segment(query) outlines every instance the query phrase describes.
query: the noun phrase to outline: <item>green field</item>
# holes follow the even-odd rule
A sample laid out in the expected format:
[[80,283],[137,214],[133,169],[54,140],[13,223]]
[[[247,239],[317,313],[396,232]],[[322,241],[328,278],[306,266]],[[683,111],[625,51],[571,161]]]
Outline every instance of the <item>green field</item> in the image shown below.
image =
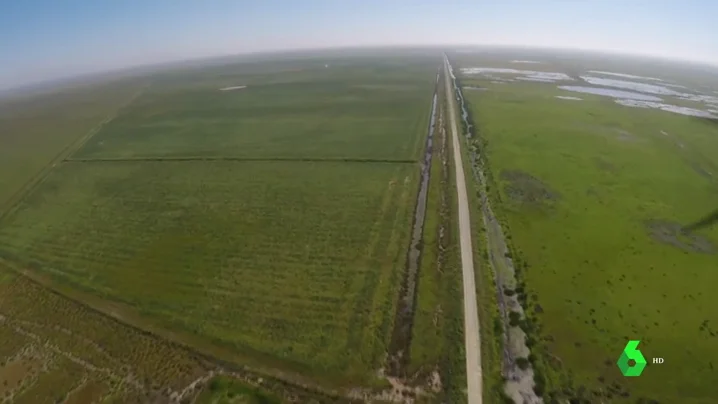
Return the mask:
[[[249,57],[167,67],[108,84],[95,84],[3,101],[0,105],[0,154],[18,157],[1,161],[0,220],[0,266],[16,273],[8,278],[14,294],[0,297],[0,317],[9,327],[48,324],[60,332],[41,334],[30,346],[44,341],[91,364],[79,370],[52,350],[37,361],[45,370],[22,376],[8,394],[28,400],[68,398],[68,402],[82,402],[86,396],[134,402],[170,394],[187,399],[262,402],[296,396],[337,400],[329,389],[361,387],[370,395],[389,384],[376,373],[385,366],[405,264],[423,150],[439,60],[438,53],[426,51],[348,51],[288,56]],[[104,349],[116,349],[116,341],[106,335],[113,328],[97,321],[83,325],[85,315],[65,310],[65,299],[54,303],[60,311],[47,318],[26,300],[34,295],[41,301],[70,298],[89,310],[97,310],[141,332],[182,347],[164,369],[155,356],[161,349],[142,351],[118,364],[114,353],[103,355]],[[196,365],[174,368],[196,354],[227,374],[219,390],[201,384],[187,391],[187,378],[202,372]],[[27,342],[7,347],[6,358],[28,358]],[[143,378],[140,383],[117,384],[128,370]],[[272,391],[267,393],[232,382],[235,376]],[[73,347],[77,338],[92,347],[81,354]],[[118,337],[133,341],[132,331],[115,331]],[[11,372],[16,363],[10,360],[0,371]],[[96,375],[95,369],[109,369],[110,377]],[[243,85],[248,87],[224,92],[220,88]],[[182,375],[173,382],[165,378],[174,372]]]
[[0,100],[0,213],[16,201],[15,197],[20,195],[55,158],[63,158],[65,153],[72,151],[69,146],[93,130],[104,120],[110,117],[142,88],[142,80],[114,80],[110,82],[59,90],[39,97],[23,98],[15,100]]
[[[499,190],[492,201],[521,259],[529,265],[522,274],[532,318],[537,318],[542,332],[532,335],[537,363],[546,375],[546,398],[561,396],[560,390],[569,387],[568,397],[617,402],[654,399],[660,402],[710,403],[718,396],[714,381],[718,375],[717,312],[712,293],[718,278],[718,227],[703,229],[691,236],[679,234],[677,229],[715,210],[718,203],[718,126],[715,122],[652,109],[630,108],[616,104],[610,98],[560,91],[555,83],[493,83],[487,79],[464,76],[461,84],[485,89],[464,91],[479,136],[483,139],[492,177]],[[497,62],[499,56],[457,55],[455,67],[487,66],[575,73],[583,65],[555,57],[548,66],[518,65]],[[638,339],[649,364],[640,378],[624,378],[615,364],[628,339]],[[581,101],[557,100],[556,95],[580,96]],[[666,358],[663,365],[650,365],[653,356]]]
[[77,287],[132,306],[163,323],[191,331],[219,343],[266,354],[323,373],[363,375],[378,364],[392,319],[397,280],[407,242],[411,202],[416,192],[416,168],[410,164],[307,162],[118,162],[96,164],[69,162],[56,169],[0,225],[0,254],[6,260],[28,266]]
[[[201,75],[194,73],[159,75],[141,97],[124,109],[80,150],[72,157],[78,159],[119,159],[173,157],[199,157],[261,159],[323,159],[416,160],[419,156],[429,111],[426,105],[433,92],[436,59],[398,56],[375,60],[314,60],[310,63],[290,64],[281,69],[265,62],[266,73],[254,72],[255,66],[235,65],[204,71]],[[220,91],[221,87],[242,86],[248,87],[229,91]]]
[[[419,158],[423,150],[439,58],[429,51],[349,51],[298,55],[251,57],[176,66],[147,72],[104,87],[99,84],[6,101],[0,107],[0,127],[7,129],[0,140],[21,157],[33,153],[33,165],[24,159],[3,161],[1,166],[22,175],[3,175],[0,216],[0,264],[42,285],[131,325],[216,359],[233,371],[240,368],[290,383],[327,387],[385,387],[388,382],[375,375],[385,365],[405,262],[418,183]],[[7,311],[23,305],[18,296],[5,301]],[[133,366],[156,366],[154,358],[133,360]],[[166,381],[147,378],[147,386],[162,386]],[[224,92],[221,88],[243,85],[248,87]],[[144,394],[144,385],[127,394]],[[291,389],[278,384],[280,396]],[[63,383],[48,381],[49,389]]]

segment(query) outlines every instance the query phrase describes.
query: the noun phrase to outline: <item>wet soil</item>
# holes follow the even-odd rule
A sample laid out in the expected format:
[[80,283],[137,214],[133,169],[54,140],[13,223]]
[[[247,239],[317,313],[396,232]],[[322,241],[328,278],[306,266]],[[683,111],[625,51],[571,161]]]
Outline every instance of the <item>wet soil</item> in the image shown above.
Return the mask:
[[24,385],[34,383],[33,379],[38,375],[46,360],[39,352],[32,347],[28,347],[7,363],[0,368],[0,398],[5,397],[9,397],[12,402],[12,396],[19,391]]
[[82,404],[98,402],[109,390],[106,384],[95,381],[88,381],[81,385],[78,389],[71,393],[65,402],[65,404]]
[[718,250],[715,244],[707,238],[689,231],[684,228],[681,224],[673,222],[660,220],[651,220],[646,222],[646,228],[652,238],[661,243],[667,244],[687,252],[701,253],[706,254],[715,254]]
[[559,199],[560,195],[545,184],[540,180],[533,176],[525,172],[517,170],[505,170],[501,172],[500,178],[507,183],[504,188],[506,194],[512,201],[526,205],[543,205],[549,202],[555,201]]
[[452,80],[457,101],[461,109],[461,119],[464,126],[464,134],[470,139],[473,135],[473,124],[470,116],[468,112],[466,104],[464,100],[463,94],[460,89],[461,88],[457,81],[455,74],[454,76],[453,68],[449,65],[449,73]]
[[695,172],[702,177],[709,179],[712,179],[713,177],[712,173],[701,165],[701,164],[694,161],[693,161],[688,160],[687,163],[693,170]]
[[718,118],[711,118],[703,117],[699,117],[695,119],[697,119],[709,125],[714,126],[718,126]]
[[612,173],[616,173],[618,171],[615,165],[612,163],[600,157],[596,157],[594,160],[595,165],[600,169],[604,171]]
[[380,369],[377,375],[380,378],[385,379],[391,387],[378,391],[368,388],[354,388],[349,391],[348,397],[356,402],[369,403],[398,403],[409,404],[429,402],[426,398],[433,393],[438,393],[442,387],[438,381],[438,372],[432,372],[420,386],[411,385],[404,379],[385,375],[383,369]]
[[424,158],[421,163],[420,187],[415,208],[411,242],[407,258],[405,272],[400,294],[390,348],[388,368],[388,375],[402,377],[406,376],[404,371],[409,360],[409,351],[416,298],[416,287],[420,262],[429,183],[433,148],[433,138],[436,120],[437,94],[435,91],[433,98],[430,121],[426,143]]
[[617,139],[626,142],[630,142],[638,140],[636,136],[629,132],[622,130],[618,130],[617,132]]
[[684,227],[684,231],[690,232],[701,228],[710,227],[718,224],[718,210],[706,214],[707,215],[692,223]]
[[714,170],[715,166],[710,159],[706,159],[701,152],[692,147],[688,147],[689,152],[686,154],[686,145],[662,129],[659,133],[664,137],[671,139],[679,150],[678,151],[683,158],[685,162],[695,173],[704,178],[711,180],[715,179]]
[[587,196],[592,198],[600,203],[603,203],[603,199],[600,193],[597,189],[593,187],[589,187],[586,191]]

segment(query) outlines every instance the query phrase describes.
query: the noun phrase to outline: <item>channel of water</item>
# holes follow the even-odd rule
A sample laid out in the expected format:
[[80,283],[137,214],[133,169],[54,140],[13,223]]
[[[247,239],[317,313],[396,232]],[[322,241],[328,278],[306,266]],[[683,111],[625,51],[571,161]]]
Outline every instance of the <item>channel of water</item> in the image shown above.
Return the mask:
[[437,94],[435,89],[432,102],[430,120],[423,159],[421,163],[420,186],[415,206],[411,242],[407,256],[405,272],[400,294],[390,348],[389,366],[388,374],[394,376],[405,376],[403,373],[408,363],[414,312],[416,300],[416,286],[421,259],[421,255],[426,208],[433,150],[433,138],[435,127],[437,100]]

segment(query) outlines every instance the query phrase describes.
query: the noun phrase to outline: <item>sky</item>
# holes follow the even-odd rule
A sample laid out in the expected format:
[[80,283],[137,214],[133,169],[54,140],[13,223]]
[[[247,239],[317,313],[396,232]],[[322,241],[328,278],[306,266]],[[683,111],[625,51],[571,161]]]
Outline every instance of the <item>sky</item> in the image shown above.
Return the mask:
[[420,45],[515,45],[611,51],[659,56],[718,64],[718,31],[715,27],[718,5],[715,0],[338,0],[0,0],[0,90],[36,82],[134,66],[188,59],[255,52],[351,46]]

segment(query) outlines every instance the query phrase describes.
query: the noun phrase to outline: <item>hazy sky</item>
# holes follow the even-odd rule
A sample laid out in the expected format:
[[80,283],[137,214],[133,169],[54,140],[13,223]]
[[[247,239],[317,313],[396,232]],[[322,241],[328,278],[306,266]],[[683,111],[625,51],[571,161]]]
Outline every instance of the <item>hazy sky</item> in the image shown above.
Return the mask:
[[0,0],[0,88],[13,87],[35,81],[135,65],[198,57],[270,50],[328,47],[352,45],[437,44],[503,44],[610,50],[672,57],[718,64],[718,0],[328,0]]

